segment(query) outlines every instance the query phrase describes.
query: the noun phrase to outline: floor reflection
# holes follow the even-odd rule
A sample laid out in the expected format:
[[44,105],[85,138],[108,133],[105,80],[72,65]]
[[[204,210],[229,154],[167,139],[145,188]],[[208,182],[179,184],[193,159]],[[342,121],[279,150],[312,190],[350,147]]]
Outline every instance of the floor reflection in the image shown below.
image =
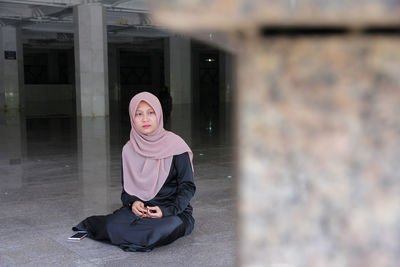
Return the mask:
[[[130,124],[128,114],[113,114],[106,118],[89,118],[85,119],[67,118],[24,118],[23,114],[17,112],[4,114],[0,118],[0,126],[1,168],[8,168],[6,173],[17,170],[21,173],[13,175],[13,180],[28,183],[52,182],[68,178],[74,180],[79,178],[73,175],[80,170],[85,177],[86,173],[94,173],[98,176],[96,181],[90,181],[86,186],[93,182],[100,183],[104,186],[111,185],[118,185],[120,181],[120,155],[122,147],[129,138]],[[170,130],[181,136],[194,151],[198,151],[198,156],[205,156],[204,149],[233,148],[233,136],[232,109],[231,105],[221,105],[219,110],[204,110],[204,108],[190,105],[174,105],[170,120],[166,123],[165,128]],[[87,178],[81,180],[86,183]],[[3,175],[3,179],[9,175]]]
[[6,113],[0,113],[0,171],[1,183],[12,188],[17,188],[22,185],[23,169],[22,161],[26,154],[26,128],[23,119],[23,115],[16,111],[10,111]]
[[83,209],[88,210],[94,209],[94,211],[103,212],[108,209],[109,198],[108,189],[108,183],[110,176],[110,162],[109,158],[110,154],[109,130],[109,118],[77,118],[77,146],[78,164],[81,185],[79,189],[82,193]]

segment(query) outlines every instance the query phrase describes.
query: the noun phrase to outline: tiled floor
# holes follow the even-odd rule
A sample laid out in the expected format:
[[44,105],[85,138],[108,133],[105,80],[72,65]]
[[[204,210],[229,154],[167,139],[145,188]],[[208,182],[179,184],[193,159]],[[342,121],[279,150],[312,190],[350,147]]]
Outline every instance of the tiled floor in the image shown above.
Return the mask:
[[87,119],[63,118],[25,118],[23,114],[10,112],[0,114],[0,266],[232,266],[234,262],[235,239],[234,194],[235,169],[231,111],[229,107],[204,113],[189,106],[175,106],[170,122],[167,126],[186,140],[193,150],[195,157],[195,182],[198,189],[192,202],[196,222],[195,229],[191,235],[180,239],[168,246],[157,248],[148,253],[138,253],[124,252],[117,247],[87,239],[77,242],[66,241],[72,232],[70,227],[89,215],[109,213],[120,207],[120,169],[121,149],[127,138],[130,126],[127,117],[114,114],[109,118]]

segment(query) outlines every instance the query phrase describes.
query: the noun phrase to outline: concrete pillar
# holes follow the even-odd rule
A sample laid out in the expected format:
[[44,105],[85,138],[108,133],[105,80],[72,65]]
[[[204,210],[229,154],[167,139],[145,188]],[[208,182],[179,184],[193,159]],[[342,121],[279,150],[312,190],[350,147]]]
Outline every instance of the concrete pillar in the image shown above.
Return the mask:
[[400,93],[397,89],[400,83],[400,70],[392,67],[400,64],[399,38],[390,36],[356,36],[330,36],[316,39],[303,37],[298,39],[279,37],[266,40],[251,40],[243,46],[239,60],[238,123],[238,135],[240,166],[239,194],[238,199],[240,215],[240,245],[241,259],[244,266],[300,266],[395,266],[399,260],[400,242],[396,239],[400,217],[400,183],[395,165],[399,160],[400,139],[399,134]]
[[75,35],[74,39],[75,45],[75,62],[76,84],[76,94],[77,116],[108,116],[109,112],[108,74],[107,33],[106,35],[105,11],[102,5],[94,3],[81,5],[74,7]]
[[192,103],[191,73],[191,42],[189,38],[178,36],[171,36],[169,43],[169,50],[170,52],[169,56],[170,68],[170,91],[174,104],[183,104]]
[[0,103],[0,108],[5,110],[10,109],[17,109],[23,107],[23,90],[23,52],[21,38],[21,29],[13,26],[5,26],[0,28]]

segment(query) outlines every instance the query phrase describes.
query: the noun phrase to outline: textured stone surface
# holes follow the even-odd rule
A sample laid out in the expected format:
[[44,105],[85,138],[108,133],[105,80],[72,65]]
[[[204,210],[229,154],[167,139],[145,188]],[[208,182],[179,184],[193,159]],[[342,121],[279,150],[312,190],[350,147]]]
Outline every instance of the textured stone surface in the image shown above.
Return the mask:
[[240,167],[239,194],[241,259],[244,265],[257,266],[264,262],[294,266],[396,266],[399,260],[400,243],[397,238],[400,233],[400,183],[397,167],[400,157],[400,93],[398,89],[400,82],[400,55],[398,51],[400,37],[356,37],[342,36],[319,38],[278,38],[267,40],[259,40],[245,44],[239,59],[239,128]]
[[324,0],[206,0],[194,0],[190,1],[184,0],[170,0],[168,1],[152,0],[152,6],[155,13],[153,16],[156,22],[174,29],[187,31],[191,34],[194,29],[220,30],[231,31],[239,28],[244,29],[255,26],[261,25],[297,25],[301,24],[306,25],[314,25],[318,26],[325,25],[350,25],[355,26],[377,24],[381,25],[396,24],[400,23],[399,17],[400,13],[400,2],[393,0],[338,0],[334,1]]

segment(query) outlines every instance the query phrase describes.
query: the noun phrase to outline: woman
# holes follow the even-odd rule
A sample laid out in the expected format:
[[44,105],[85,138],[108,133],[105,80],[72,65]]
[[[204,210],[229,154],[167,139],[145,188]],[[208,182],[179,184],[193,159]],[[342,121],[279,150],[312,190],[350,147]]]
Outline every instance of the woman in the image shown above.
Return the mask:
[[167,131],[163,128],[163,117],[161,105],[157,97],[145,91],[134,96],[129,104],[129,112],[131,123],[130,139],[122,149],[122,175],[123,187],[121,195],[123,207],[108,216],[91,216],[84,220],[72,229],[76,231],[86,231],[91,239],[106,241],[118,246],[126,251],[150,251],[155,247],[170,243],[182,236],[190,234],[194,226],[194,219],[192,215],[192,207],[189,203],[195,192],[195,186],[193,180],[192,152],[183,139],[171,132]]

